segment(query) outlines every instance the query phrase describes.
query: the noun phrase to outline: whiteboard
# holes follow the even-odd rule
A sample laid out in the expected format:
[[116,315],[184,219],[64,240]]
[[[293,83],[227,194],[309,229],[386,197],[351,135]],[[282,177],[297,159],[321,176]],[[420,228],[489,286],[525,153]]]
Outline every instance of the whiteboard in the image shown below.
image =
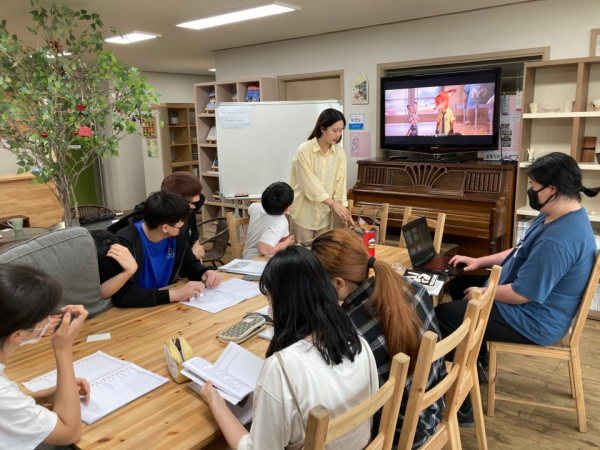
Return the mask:
[[314,127],[321,112],[329,107],[342,111],[342,106],[338,100],[319,101],[269,102],[247,103],[216,103],[216,118],[220,191],[222,197],[231,198],[240,193],[247,193],[249,198],[260,198],[264,189],[274,182],[279,181],[290,183],[291,165],[299,146],[307,140]]

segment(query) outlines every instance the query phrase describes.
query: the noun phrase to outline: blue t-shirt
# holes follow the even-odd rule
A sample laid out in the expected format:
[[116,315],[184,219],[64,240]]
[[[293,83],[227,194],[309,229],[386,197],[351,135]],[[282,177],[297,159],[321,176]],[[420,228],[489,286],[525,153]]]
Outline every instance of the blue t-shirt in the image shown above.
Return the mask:
[[578,309],[593,266],[597,249],[589,219],[584,208],[568,213],[547,224],[543,223],[547,216],[541,213],[534,221],[521,240],[504,261],[499,285],[512,284],[512,290],[532,301],[523,304],[513,305],[496,302],[502,316],[511,326],[533,342],[543,346],[550,345],[561,339],[567,332]]
[[139,220],[135,225],[141,238],[144,252],[144,254],[138,286],[147,289],[157,289],[168,285],[173,268],[176,249],[176,238],[172,237],[164,239],[157,243],[150,241],[145,234],[142,227],[143,220]]

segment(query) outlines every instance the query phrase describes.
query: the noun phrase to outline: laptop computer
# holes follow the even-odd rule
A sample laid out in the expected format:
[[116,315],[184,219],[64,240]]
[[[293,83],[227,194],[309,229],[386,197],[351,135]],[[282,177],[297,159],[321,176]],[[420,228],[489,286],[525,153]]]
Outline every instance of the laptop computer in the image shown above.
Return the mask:
[[448,265],[452,257],[451,256],[439,254],[435,251],[428,224],[426,218],[422,217],[402,226],[402,230],[413,269],[428,271],[454,276],[459,275],[463,270],[464,264],[460,264],[456,267]]

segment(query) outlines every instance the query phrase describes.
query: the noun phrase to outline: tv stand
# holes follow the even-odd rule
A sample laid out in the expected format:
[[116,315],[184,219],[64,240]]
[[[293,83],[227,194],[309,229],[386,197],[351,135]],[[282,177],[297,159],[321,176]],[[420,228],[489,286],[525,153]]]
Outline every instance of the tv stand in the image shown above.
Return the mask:
[[[460,150],[452,151],[446,151],[442,153],[426,153],[407,151],[393,151],[387,150],[388,155],[386,159],[390,161],[425,162],[437,162],[444,161],[455,162],[472,161],[477,160],[477,150],[467,151]],[[392,152],[401,152],[401,154],[389,154]],[[382,149],[383,153],[387,151]]]
[[[355,206],[374,207],[380,208],[382,203],[390,204],[388,224],[393,227],[401,227],[405,206],[412,206],[413,214],[435,218],[440,211],[447,214],[444,233],[444,241],[458,244],[460,253],[475,257],[496,253],[511,248],[516,166],[512,164],[495,161],[467,161],[454,157],[447,161],[419,161],[403,159],[413,155],[393,155],[394,159],[368,159],[358,161],[358,179],[350,194]],[[443,157],[452,156],[444,153]]]

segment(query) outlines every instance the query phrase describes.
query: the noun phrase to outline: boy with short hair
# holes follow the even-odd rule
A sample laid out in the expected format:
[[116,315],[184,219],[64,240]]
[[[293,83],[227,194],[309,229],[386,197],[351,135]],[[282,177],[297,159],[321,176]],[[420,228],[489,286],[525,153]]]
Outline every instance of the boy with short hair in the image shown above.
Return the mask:
[[295,237],[289,235],[289,224],[285,215],[290,211],[294,198],[294,191],[286,182],[275,182],[266,188],[261,197],[261,203],[254,203],[249,207],[248,212],[250,219],[243,256],[244,259],[250,259],[261,256],[273,255],[277,252],[286,248],[294,243]]
[[[135,258],[138,268],[134,274],[112,298],[116,307],[144,307],[183,301],[200,293],[207,287],[214,287],[221,281],[216,273],[203,266],[195,256],[186,240],[186,222],[190,213],[189,203],[179,195],[166,191],[159,191],[151,194],[146,201],[141,212],[137,210],[110,227],[109,231],[114,233]],[[177,275],[192,280],[179,290],[159,290],[174,282]]]

